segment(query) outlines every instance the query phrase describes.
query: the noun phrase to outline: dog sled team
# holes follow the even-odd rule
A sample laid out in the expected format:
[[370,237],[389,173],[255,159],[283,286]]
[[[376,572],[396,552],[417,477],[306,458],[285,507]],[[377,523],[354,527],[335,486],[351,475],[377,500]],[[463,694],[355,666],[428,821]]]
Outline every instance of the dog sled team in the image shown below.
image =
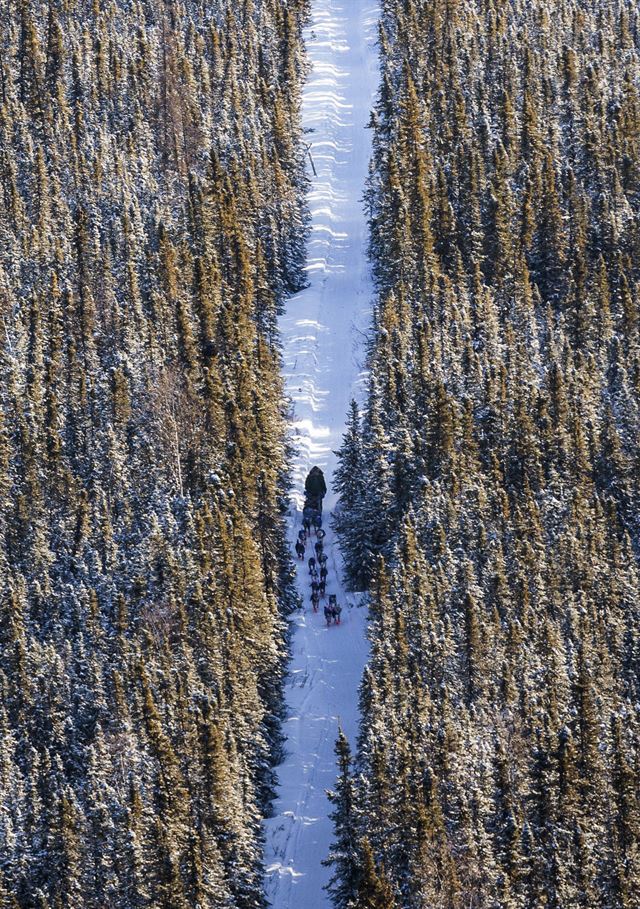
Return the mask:
[[[322,502],[327,490],[323,472],[317,467],[313,467],[305,481],[305,500],[302,527],[296,540],[295,549],[298,560],[305,561],[307,542],[311,542],[311,533],[315,533],[316,538],[313,548],[314,555],[309,556],[308,566],[311,583],[311,603],[314,612],[318,612],[320,601],[325,599],[328,574],[327,562],[328,558],[324,550],[324,540],[326,533],[322,526]],[[340,624],[342,607],[337,603],[336,594],[329,594],[328,601],[324,607],[324,616],[328,626],[332,624]]]

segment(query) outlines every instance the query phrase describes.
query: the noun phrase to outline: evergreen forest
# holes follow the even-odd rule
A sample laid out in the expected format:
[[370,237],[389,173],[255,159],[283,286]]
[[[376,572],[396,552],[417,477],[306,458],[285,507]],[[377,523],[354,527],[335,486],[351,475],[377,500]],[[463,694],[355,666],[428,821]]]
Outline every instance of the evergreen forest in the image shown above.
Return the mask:
[[436,909],[639,909],[640,882],[640,10],[637,0],[0,0],[0,909]]
[[285,299],[301,286],[307,221],[299,107],[306,66],[301,36],[308,0],[0,0],[0,905],[5,909],[252,909],[263,906],[260,820],[273,794],[273,766],[281,751],[282,686],[287,652],[285,616],[296,603],[283,520],[288,484],[286,413],[280,378],[276,319]]
[[632,909],[640,892],[640,617],[639,613],[640,399],[640,11],[633,0],[383,0],[379,34],[380,88],[372,122],[374,152],[367,194],[377,298],[368,351],[369,389],[363,411],[354,403],[340,457],[341,506],[336,518],[352,589],[369,586],[371,658],[360,690],[361,732],[354,755],[343,735],[337,745],[339,776],[334,793],[333,897],[337,909]]

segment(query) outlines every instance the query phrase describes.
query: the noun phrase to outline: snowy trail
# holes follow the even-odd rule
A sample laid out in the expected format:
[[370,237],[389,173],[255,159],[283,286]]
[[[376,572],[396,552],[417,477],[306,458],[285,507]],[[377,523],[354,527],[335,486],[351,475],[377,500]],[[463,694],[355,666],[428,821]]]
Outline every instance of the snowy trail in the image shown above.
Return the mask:
[[298,563],[298,583],[306,608],[296,616],[287,693],[287,757],[278,770],[279,790],[273,817],[265,822],[266,893],[274,909],[323,909],[331,904],[323,888],[331,872],[321,864],[328,852],[333,832],[328,815],[331,809],[325,791],[335,783],[334,743],[339,722],[352,742],[357,732],[357,691],[367,656],[365,613],[340,587],[340,552],[328,526],[328,514],[335,502],[332,478],[348,405],[363,381],[363,334],[369,325],[372,291],[366,254],[367,228],[362,201],[370,155],[370,132],[366,128],[379,80],[376,48],[378,9],[376,0],[313,0],[312,19],[306,38],[312,69],[304,94],[303,117],[315,168],[309,199],[312,216],[307,268],[309,287],[291,299],[280,323],[284,347],[283,367],[287,390],[295,405],[294,438],[298,454],[293,465],[294,497],[290,528],[292,542],[298,533],[305,475],[315,463],[324,469],[329,491],[325,501],[326,548],[329,555],[328,593],[336,593],[344,608],[342,625],[327,628],[322,614],[310,611],[307,563]]

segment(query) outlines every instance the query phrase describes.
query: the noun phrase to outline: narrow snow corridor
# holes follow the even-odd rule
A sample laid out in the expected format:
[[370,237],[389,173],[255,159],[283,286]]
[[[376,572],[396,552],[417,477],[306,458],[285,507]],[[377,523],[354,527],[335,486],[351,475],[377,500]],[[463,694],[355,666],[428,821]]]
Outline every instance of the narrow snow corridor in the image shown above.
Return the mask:
[[372,291],[366,254],[367,228],[362,199],[370,156],[370,132],[366,129],[378,82],[376,42],[378,11],[376,0],[313,0],[312,21],[305,35],[312,69],[304,94],[303,117],[315,169],[309,199],[313,225],[308,246],[308,287],[290,301],[280,324],[284,346],[284,373],[287,390],[295,405],[293,432],[297,453],[293,466],[294,498],[289,535],[293,542],[299,529],[305,476],[315,463],[324,470],[329,489],[324,510],[329,570],[327,593],[336,593],[344,608],[342,625],[327,627],[322,612],[312,613],[306,563],[298,563],[298,585],[304,600],[304,612],[296,615],[287,696],[287,758],[278,770],[279,792],[274,817],[265,822],[266,893],[274,909],[321,909],[331,904],[324,888],[331,871],[321,865],[332,840],[331,807],[325,792],[335,784],[334,744],[339,723],[353,742],[357,729],[357,690],[367,656],[364,610],[340,588],[340,555],[327,521],[335,500],[332,478],[348,405],[363,380],[363,335],[369,323]]

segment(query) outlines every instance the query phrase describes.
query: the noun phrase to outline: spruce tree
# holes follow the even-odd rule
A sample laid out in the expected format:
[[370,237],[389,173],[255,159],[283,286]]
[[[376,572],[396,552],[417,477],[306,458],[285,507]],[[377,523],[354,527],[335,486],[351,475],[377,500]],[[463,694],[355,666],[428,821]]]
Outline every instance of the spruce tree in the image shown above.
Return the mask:
[[328,796],[334,808],[330,816],[334,826],[335,836],[329,855],[323,862],[334,870],[327,888],[336,909],[351,909],[355,904],[362,878],[362,859],[358,825],[358,815],[352,767],[351,749],[343,731],[339,730],[335,751],[337,758],[338,774],[335,791],[330,792]]

